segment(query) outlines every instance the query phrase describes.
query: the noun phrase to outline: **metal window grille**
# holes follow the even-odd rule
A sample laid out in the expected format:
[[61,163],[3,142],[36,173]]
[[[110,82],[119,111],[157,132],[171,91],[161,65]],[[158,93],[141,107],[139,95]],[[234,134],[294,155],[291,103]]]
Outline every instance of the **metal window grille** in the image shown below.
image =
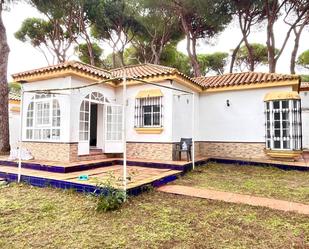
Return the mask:
[[265,102],[265,140],[267,149],[290,150],[300,150],[302,147],[302,136],[301,131],[302,127],[301,120],[301,105],[300,100],[276,100],[272,101]]
[[162,97],[150,97],[148,98],[139,98],[135,100],[135,112],[134,116],[135,122],[135,126],[136,128],[149,127],[162,127],[163,125],[163,112]]

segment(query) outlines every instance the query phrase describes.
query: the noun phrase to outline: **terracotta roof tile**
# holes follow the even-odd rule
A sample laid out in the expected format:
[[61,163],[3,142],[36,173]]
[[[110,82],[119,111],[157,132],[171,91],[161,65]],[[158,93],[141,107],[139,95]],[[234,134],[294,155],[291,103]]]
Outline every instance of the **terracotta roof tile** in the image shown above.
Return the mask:
[[43,73],[56,70],[68,68],[74,68],[100,77],[109,78],[110,76],[110,72],[106,70],[96,67],[80,62],[76,61],[75,61],[70,61],[62,63],[61,63],[54,65],[40,68],[23,72],[14,74],[11,76],[14,78],[26,76],[39,73]]
[[9,93],[9,100],[16,100],[20,101],[21,99],[20,93],[12,91],[10,92]]
[[120,77],[124,75],[124,72],[127,77],[134,77],[138,78],[145,77],[158,76],[156,75],[172,74],[177,72],[179,73],[177,69],[160,65],[150,64],[137,64],[139,65],[135,65],[127,66],[122,68],[118,68],[110,70],[112,77]]
[[283,81],[299,79],[299,76],[295,75],[278,74],[251,72],[235,73],[216,76],[212,76],[191,78],[177,70],[176,68],[152,64],[140,64],[127,66],[120,68],[116,68],[109,71],[80,62],[74,61],[70,61],[68,62],[62,63],[55,65],[27,71],[11,75],[15,78],[20,78],[29,76],[34,74],[38,74],[67,68],[74,68],[100,77],[109,78],[114,78],[123,77],[124,73],[128,78],[146,78],[150,77],[176,74],[197,85],[203,88],[216,88],[243,85],[263,83],[278,81]]
[[218,88],[228,86],[234,86],[250,84],[265,83],[277,81],[282,81],[300,79],[298,75],[291,75],[271,73],[246,72],[241,73],[234,73],[217,76],[211,76],[205,77],[205,76],[193,78],[194,81],[199,84],[206,88]]

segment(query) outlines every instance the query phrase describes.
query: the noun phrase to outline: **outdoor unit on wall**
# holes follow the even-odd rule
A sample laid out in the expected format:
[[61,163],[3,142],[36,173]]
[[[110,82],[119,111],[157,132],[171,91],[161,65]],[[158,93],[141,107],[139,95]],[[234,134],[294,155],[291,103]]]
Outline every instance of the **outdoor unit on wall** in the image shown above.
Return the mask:
[[266,148],[265,152],[271,157],[288,158],[297,158],[302,152],[302,132],[301,109],[301,102],[300,97],[297,92],[273,92],[267,94],[264,99],[265,105],[265,116]]

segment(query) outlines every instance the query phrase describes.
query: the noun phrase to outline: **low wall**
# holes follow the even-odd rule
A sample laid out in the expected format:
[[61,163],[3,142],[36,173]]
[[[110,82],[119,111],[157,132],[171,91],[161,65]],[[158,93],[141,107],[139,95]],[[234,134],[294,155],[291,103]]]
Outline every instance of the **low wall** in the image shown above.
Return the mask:
[[140,159],[159,160],[164,160],[171,161],[173,158],[173,144],[171,143],[153,143],[133,142],[128,142],[127,145],[127,157],[130,158]]
[[40,142],[23,142],[22,145],[25,148],[30,151],[35,160],[39,160],[54,161],[68,162],[72,161],[77,158],[77,143],[60,143]]
[[265,143],[255,143],[235,142],[199,142],[200,155],[209,157],[232,158],[244,158],[249,159],[254,158],[265,159],[269,159],[265,153],[264,154]]

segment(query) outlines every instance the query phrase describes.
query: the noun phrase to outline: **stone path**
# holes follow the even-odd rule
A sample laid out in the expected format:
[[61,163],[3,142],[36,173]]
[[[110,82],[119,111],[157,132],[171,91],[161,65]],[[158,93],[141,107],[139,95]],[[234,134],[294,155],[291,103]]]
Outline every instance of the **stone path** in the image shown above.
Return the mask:
[[309,205],[299,203],[280,200],[262,197],[257,197],[249,195],[238,194],[234,193],[218,191],[206,189],[201,189],[192,187],[177,185],[166,185],[158,188],[159,191],[169,193],[189,196],[208,199],[217,200],[233,203],[239,203],[246,204],[254,206],[260,206],[267,207],[273,209],[285,211],[294,211],[303,214],[309,215]]

